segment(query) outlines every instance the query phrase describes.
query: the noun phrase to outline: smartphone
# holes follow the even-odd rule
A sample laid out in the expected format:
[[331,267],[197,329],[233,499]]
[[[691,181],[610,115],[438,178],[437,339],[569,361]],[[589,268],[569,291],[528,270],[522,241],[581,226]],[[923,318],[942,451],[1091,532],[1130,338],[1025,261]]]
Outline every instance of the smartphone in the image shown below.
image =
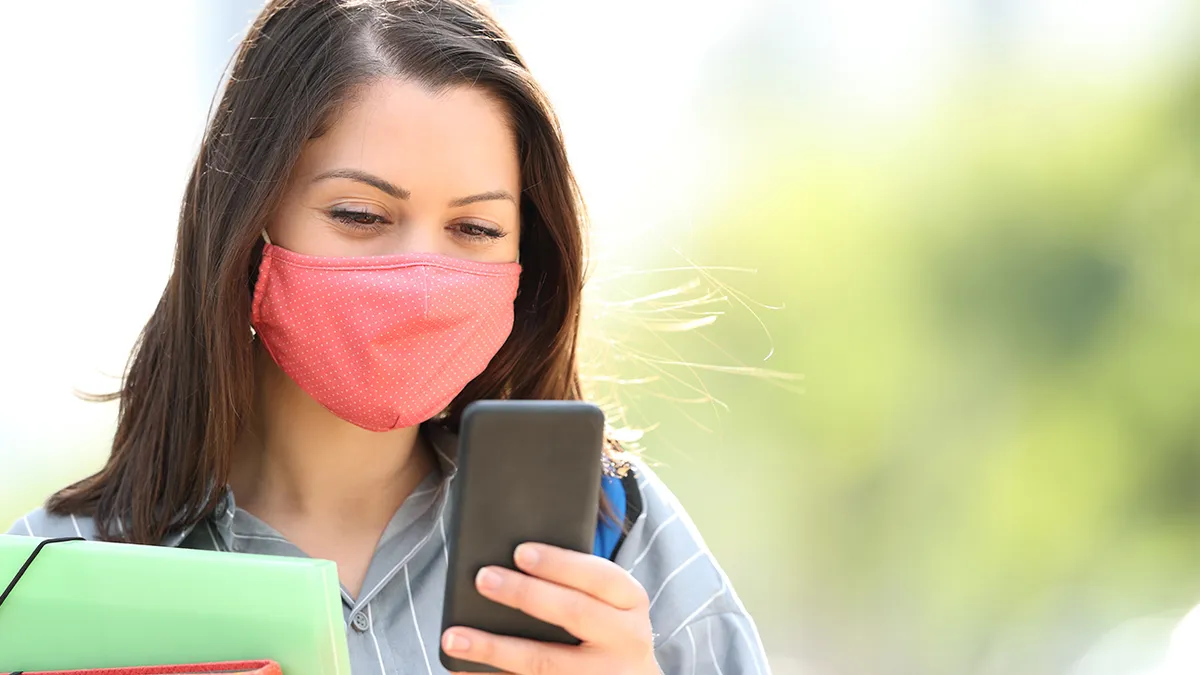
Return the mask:
[[[536,619],[522,612],[490,601],[476,591],[475,576],[482,567],[493,565],[516,570],[513,558],[516,547],[523,542],[538,542],[587,553],[592,551],[598,515],[605,416],[596,405],[578,401],[477,401],[466,407],[460,425],[457,478],[451,499],[447,533],[449,558],[443,608],[442,631],[452,626],[466,626],[497,634],[574,645],[580,641],[563,629]],[[439,648],[441,664],[451,671],[495,672],[492,666],[452,658]]]

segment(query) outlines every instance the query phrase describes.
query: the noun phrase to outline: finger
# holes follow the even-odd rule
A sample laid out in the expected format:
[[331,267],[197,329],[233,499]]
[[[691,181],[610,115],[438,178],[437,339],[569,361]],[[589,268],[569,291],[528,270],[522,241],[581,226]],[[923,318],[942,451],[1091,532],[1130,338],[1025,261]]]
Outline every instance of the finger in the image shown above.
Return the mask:
[[576,637],[586,642],[606,644],[619,644],[629,636],[624,635],[630,619],[625,613],[585,593],[504,568],[484,567],[476,577],[476,586],[482,595],[496,602],[519,610],[535,618],[562,627]]
[[565,673],[579,673],[584,671],[583,661],[587,656],[577,647],[498,635],[463,627],[452,627],[443,634],[442,647],[448,655],[478,663],[483,663],[519,675],[547,675]]
[[519,569],[533,576],[567,587],[579,590],[621,610],[629,610],[647,606],[649,602],[645,590],[628,571],[611,561],[598,556],[536,543],[524,543],[517,547],[514,559]]

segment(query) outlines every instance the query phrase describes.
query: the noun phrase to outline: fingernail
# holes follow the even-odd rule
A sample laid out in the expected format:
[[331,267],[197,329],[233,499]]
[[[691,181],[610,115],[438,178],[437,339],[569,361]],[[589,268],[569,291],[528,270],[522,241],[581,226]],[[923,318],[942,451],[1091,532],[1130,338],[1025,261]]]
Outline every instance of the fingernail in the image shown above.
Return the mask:
[[534,546],[527,544],[523,544],[517,547],[515,555],[515,560],[518,565],[524,568],[532,568],[538,563],[540,555]]
[[452,632],[448,632],[444,637],[444,647],[447,652],[466,652],[470,647],[470,642],[465,636]]
[[478,572],[476,581],[478,587],[482,590],[497,590],[501,585],[503,580],[500,574],[488,568],[483,568]]

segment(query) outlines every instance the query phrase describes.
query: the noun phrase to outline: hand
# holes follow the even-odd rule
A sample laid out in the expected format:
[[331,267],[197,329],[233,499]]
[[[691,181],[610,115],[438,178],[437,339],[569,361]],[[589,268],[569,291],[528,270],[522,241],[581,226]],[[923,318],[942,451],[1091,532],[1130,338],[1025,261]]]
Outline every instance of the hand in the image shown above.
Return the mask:
[[442,636],[443,649],[454,657],[488,665],[520,675],[661,675],[653,652],[653,637],[649,614],[649,601],[645,590],[627,571],[607,559],[546,545],[527,543],[518,547],[513,560],[525,574],[498,567],[485,567],[477,574],[476,585],[482,596],[563,628],[582,641],[581,645],[565,645],[497,635],[464,627],[451,627]]

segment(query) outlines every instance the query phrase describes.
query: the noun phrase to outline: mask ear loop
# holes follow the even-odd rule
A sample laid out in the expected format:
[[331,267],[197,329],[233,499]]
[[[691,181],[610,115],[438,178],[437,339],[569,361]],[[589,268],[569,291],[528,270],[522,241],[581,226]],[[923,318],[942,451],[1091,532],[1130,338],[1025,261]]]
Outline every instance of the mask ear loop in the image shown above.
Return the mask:
[[[261,236],[264,241],[266,245],[273,245],[269,236],[266,229],[264,227],[260,232]],[[252,340],[257,338],[257,332],[252,323],[251,323],[250,327],[250,331],[252,338]]]

